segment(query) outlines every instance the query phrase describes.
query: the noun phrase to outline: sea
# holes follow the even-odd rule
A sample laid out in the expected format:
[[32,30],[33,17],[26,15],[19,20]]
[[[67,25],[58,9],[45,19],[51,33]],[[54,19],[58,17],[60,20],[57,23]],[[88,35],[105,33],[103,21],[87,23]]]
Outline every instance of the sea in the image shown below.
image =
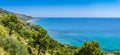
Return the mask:
[[103,51],[110,52],[120,51],[120,18],[35,18],[37,19],[29,20],[30,24],[31,23],[42,26],[44,28],[49,32],[47,33],[51,36],[50,37],[59,42],[63,44],[67,44],[73,46],[80,47],[85,43],[83,42],[90,41],[95,41],[99,43],[100,47]]

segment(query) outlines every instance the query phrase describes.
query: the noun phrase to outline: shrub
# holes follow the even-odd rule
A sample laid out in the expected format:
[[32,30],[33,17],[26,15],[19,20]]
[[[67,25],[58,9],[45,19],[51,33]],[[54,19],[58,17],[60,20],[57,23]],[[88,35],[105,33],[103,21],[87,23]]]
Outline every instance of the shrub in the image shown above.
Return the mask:
[[18,30],[18,34],[19,33],[21,37],[26,38],[31,38],[32,36],[32,32],[22,30]]
[[10,55],[29,55],[29,54],[26,47],[18,41],[12,38],[8,37],[0,37],[0,46],[5,49],[9,54],[10,52]]
[[119,55],[120,55],[120,52],[114,52],[114,54]]
[[73,55],[103,55],[103,53],[101,51],[98,43],[94,41],[90,41],[92,42],[85,42],[83,46],[74,52]]

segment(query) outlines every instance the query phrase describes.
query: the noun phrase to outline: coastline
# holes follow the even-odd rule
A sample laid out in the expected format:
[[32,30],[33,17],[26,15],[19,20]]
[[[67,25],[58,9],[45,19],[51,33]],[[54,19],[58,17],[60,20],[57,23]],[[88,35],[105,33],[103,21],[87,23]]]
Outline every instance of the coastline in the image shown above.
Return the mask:
[[[31,20],[45,19],[44,18],[35,18],[35,19],[30,19],[30,20],[28,20],[27,22],[31,22]],[[112,51],[108,51],[108,52],[112,52]],[[107,51],[104,51],[107,52]],[[50,19],[48,18],[48,19]],[[114,51],[113,52],[114,52]],[[117,51],[116,51],[117,52]]]
[[[36,21],[36,20],[41,20],[42,21],[41,19],[45,19],[45,18],[26,18],[26,19],[23,19],[23,21],[24,23],[23,24],[26,24],[26,22],[30,23],[35,20]],[[29,27],[25,25],[24,25],[25,29],[21,30],[24,31],[26,33],[27,32],[29,33],[29,32],[32,32],[31,28],[33,28],[34,30],[39,31],[32,27],[34,27],[29,25]],[[68,45],[67,48],[66,48],[66,46],[64,47],[64,46],[62,46],[59,44],[60,46],[69,50],[69,48],[68,47],[70,47],[70,50],[71,50],[71,48],[69,44],[67,44]],[[60,42],[56,42],[54,43],[57,46],[56,43],[60,43],[64,45],[63,43]],[[111,53],[108,52],[108,54],[107,55],[111,55],[112,54],[112,52]],[[49,39],[49,40],[54,41],[55,39]],[[16,35],[16,33],[15,34],[17,37],[18,35]],[[49,44],[45,45],[48,46]],[[22,39],[22,36],[21,36],[21,39]],[[47,41],[48,39],[45,40]],[[25,30],[27,30],[26,32]],[[48,36],[49,38],[50,36]],[[8,31],[5,29],[5,30]],[[70,51],[73,52],[73,51]],[[36,26],[36,24],[35,25]],[[34,36],[32,35],[34,37]],[[21,19],[22,20],[22,19]],[[60,21],[60,20],[59,20]],[[25,21],[25,22],[24,21]],[[61,24],[61,23],[60,23]],[[58,25],[58,24],[57,24]],[[56,28],[56,27],[55,28]],[[39,33],[39,32],[38,33]],[[13,34],[14,34],[14,33]],[[30,34],[31,34],[31,33]],[[33,34],[33,33],[32,33]],[[65,33],[64,34],[65,34]],[[26,35],[26,34],[25,34]],[[17,39],[18,40],[18,39]],[[26,40],[27,41],[27,40]],[[27,42],[26,43],[27,43]],[[29,42],[28,43],[29,43]],[[42,44],[41,44],[42,45]],[[66,44],[65,44],[66,45]],[[26,45],[27,46],[27,45]],[[29,45],[28,45],[29,46]],[[59,47],[59,46],[58,46]],[[50,47],[51,48],[51,47]],[[54,48],[54,47],[53,47]],[[14,49],[14,48],[13,48]],[[32,49],[32,48],[31,48]],[[50,49],[51,50],[51,49]],[[65,51],[66,52],[66,51]],[[104,51],[105,52],[105,51]],[[114,53],[114,52],[113,53]]]
[[46,19],[44,18],[34,18],[25,20],[27,22],[31,22],[29,21],[35,20]]
[[39,18],[34,18],[25,20],[27,22],[29,22],[33,20],[37,20]]

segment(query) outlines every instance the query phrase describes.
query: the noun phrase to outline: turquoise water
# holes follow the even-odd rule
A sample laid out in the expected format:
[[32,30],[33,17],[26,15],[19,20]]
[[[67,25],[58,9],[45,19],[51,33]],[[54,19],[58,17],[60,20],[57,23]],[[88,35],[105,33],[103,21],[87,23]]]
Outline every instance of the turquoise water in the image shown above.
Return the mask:
[[29,21],[30,22],[34,24],[40,25],[46,29],[51,37],[52,38],[57,41],[61,43],[68,44],[74,46],[80,47],[83,43],[83,42],[88,41],[94,40],[98,42],[99,42],[100,46],[103,51],[109,52],[120,51],[120,19],[116,18],[47,18],[43,19],[37,19]]

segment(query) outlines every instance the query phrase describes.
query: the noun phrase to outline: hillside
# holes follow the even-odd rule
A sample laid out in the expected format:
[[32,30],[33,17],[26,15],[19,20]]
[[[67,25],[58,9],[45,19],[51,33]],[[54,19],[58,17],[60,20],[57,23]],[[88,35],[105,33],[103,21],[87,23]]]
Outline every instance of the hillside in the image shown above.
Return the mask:
[[[56,53],[61,51],[61,52],[65,53],[63,52],[67,52],[66,53],[66,54],[70,54],[72,50],[76,49],[76,47],[72,47],[65,45],[63,45],[55,41],[51,38],[48,36],[50,35],[48,35],[46,30],[40,26],[31,24],[24,21],[25,20],[18,17],[19,15],[17,14],[18,16],[17,17],[20,19],[17,19],[17,22],[20,22],[19,25],[20,23],[19,27],[21,24],[22,28],[21,29],[17,29],[13,28],[12,33],[13,34],[9,35],[10,29],[9,25],[6,25],[4,24],[10,20],[7,21],[5,18],[7,15],[11,14],[11,12],[7,12],[6,10],[1,9],[0,12],[0,16],[1,14],[0,19],[0,29],[1,35],[0,35],[3,39],[5,35],[5,40],[6,38],[8,39],[13,39],[12,41],[14,40],[19,43],[23,43],[21,44],[27,48],[25,49],[29,48],[29,50],[31,53],[31,54],[35,55],[33,54],[37,55],[38,50],[37,52],[37,50],[40,48],[38,48],[40,44],[41,49],[39,50],[41,50],[41,54],[48,54],[53,52],[57,52]],[[15,18],[15,16],[13,17],[10,18]],[[13,20],[10,21],[13,22]],[[12,13],[13,14],[14,16],[14,13]],[[21,14],[20,16],[22,16]],[[16,24],[16,22],[14,23]],[[8,40],[10,41],[12,40]],[[25,18],[25,15],[24,16]],[[7,37],[8,36],[10,37]]]
[[34,19],[33,17],[29,16],[23,14],[15,13],[8,11],[5,10],[0,8],[0,12],[2,15],[11,14],[16,14],[17,15],[19,19],[23,20],[27,20]]
[[[25,21],[26,20],[28,20],[32,18],[32,17],[24,15],[18,14],[4,10],[5,9],[0,9],[0,54],[3,55],[103,55],[103,52],[101,51],[98,43],[94,41],[90,42],[85,42],[83,46],[79,48],[74,46],[70,46],[65,44],[62,44],[56,41],[51,38],[50,37],[47,33],[47,30],[46,30],[40,26],[38,25],[31,24]],[[20,18],[20,17],[24,17],[25,18]]]

